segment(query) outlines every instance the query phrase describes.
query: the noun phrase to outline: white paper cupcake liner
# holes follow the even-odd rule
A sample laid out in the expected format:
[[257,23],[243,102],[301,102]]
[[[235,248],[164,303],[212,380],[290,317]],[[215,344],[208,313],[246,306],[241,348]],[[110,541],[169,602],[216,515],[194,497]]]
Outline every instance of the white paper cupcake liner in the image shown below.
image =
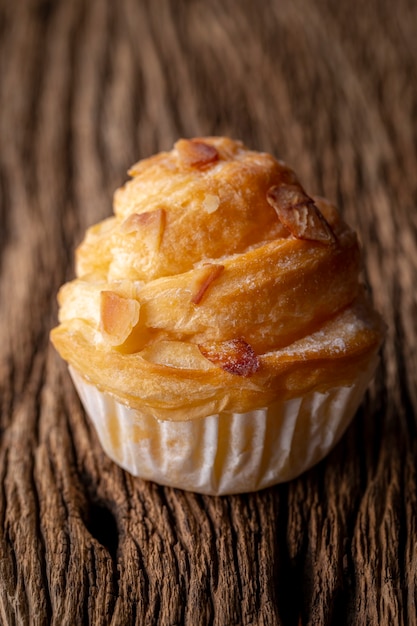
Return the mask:
[[332,388],[325,393],[312,392],[302,397],[283,402],[277,402],[269,407],[245,413],[222,413],[191,421],[162,421],[128,407],[91,385],[71,367],[70,372],[82,402],[95,427],[102,446],[110,458],[133,475],[165,485],[206,494],[222,495],[255,491],[296,477],[322,459],[339,440],[355,413],[375,370],[375,359],[353,386]]

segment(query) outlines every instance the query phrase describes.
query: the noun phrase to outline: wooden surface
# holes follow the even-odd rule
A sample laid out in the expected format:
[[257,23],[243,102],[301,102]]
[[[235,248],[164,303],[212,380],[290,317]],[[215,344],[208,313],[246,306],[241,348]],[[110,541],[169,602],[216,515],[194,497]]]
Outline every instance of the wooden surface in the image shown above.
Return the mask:
[[[417,239],[417,4],[412,0],[340,0],[143,1],[139,0],[0,0],[0,387],[0,616],[2,624],[184,624],[193,625],[294,624],[416,624],[417,536],[416,418],[417,414]],[[66,367],[48,343],[48,332],[56,322],[56,290],[73,272],[73,250],[88,225],[110,214],[113,189],[125,180],[127,167],[139,158],[169,147],[180,136],[227,134],[284,159],[295,168],[308,191],[329,196],[358,231],[364,246],[364,267],[376,303],[389,327],[376,380],[342,442],[324,462],[297,480],[256,494],[223,498],[203,497],[133,479],[104,456],[68,377]]]

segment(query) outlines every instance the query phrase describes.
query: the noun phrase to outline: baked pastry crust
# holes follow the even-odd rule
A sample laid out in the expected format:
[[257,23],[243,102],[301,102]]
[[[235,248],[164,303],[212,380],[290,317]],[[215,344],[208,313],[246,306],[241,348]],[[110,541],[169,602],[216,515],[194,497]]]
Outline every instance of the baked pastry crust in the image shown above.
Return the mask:
[[352,384],[374,357],[383,337],[383,324],[371,305],[360,282],[360,251],[356,235],[326,200],[307,197],[293,171],[270,155],[249,150],[241,143],[227,138],[210,137],[178,141],[173,149],[137,163],[129,172],[133,178],[114,194],[114,215],[89,229],[76,254],[76,279],[63,286],[59,292],[60,324],[50,335],[60,354],[88,381],[126,405],[163,420],[190,420],[226,411],[245,412],[309,393]]

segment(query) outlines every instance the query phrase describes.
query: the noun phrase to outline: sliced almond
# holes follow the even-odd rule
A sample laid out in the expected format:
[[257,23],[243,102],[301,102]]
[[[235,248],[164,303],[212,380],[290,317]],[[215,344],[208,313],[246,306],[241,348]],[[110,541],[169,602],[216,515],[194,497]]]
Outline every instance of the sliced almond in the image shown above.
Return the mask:
[[202,168],[217,161],[219,158],[219,153],[215,147],[201,140],[195,139],[181,139],[175,143],[175,147],[178,153],[181,163],[187,167]]
[[166,213],[164,209],[161,208],[156,210],[147,212],[131,214],[124,220],[120,226],[120,232],[124,234],[129,234],[138,233],[141,237],[153,240],[155,249],[159,249],[165,228],[166,220]]
[[207,344],[202,344],[198,346],[201,353],[206,358],[215,365],[232,374],[247,377],[253,374],[259,369],[260,363],[252,347],[243,338],[237,338],[231,340],[214,342]]
[[104,336],[111,345],[117,346],[122,344],[127,339],[135,325],[138,323],[139,317],[140,306],[137,300],[121,296],[115,292],[108,290],[100,292],[100,329]]
[[203,208],[206,213],[211,214],[213,213],[219,208],[220,204],[220,199],[218,195],[210,194],[206,194],[202,203]]
[[207,290],[214,280],[216,280],[224,270],[224,266],[219,264],[206,264],[201,269],[196,280],[194,291],[191,301],[194,304],[199,304]]
[[334,243],[336,240],[335,236],[330,226],[313,201],[302,189],[299,185],[288,185],[284,184],[271,187],[267,193],[267,201],[274,208],[280,221],[296,238],[308,240],[317,241],[328,244]]

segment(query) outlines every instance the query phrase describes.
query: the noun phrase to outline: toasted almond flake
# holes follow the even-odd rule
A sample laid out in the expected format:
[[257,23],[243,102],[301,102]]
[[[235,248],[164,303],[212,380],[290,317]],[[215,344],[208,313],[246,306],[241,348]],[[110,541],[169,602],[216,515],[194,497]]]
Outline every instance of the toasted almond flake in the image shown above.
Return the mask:
[[216,280],[224,270],[224,266],[219,264],[207,264],[203,266],[203,271],[198,277],[196,282],[194,295],[192,296],[191,301],[194,304],[199,304],[207,290],[214,280]]
[[220,204],[220,200],[218,196],[213,194],[207,194],[204,199],[202,203],[203,209],[209,214],[214,213],[218,208]]
[[120,226],[120,231],[126,234],[135,232],[151,225],[155,225],[159,226],[164,221],[165,213],[164,209],[160,208],[155,210],[141,213],[135,213],[130,215],[124,220]]
[[267,201],[274,208],[280,221],[296,238],[308,240],[317,241],[328,244],[334,243],[336,238],[330,226],[313,201],[302,189],[299,185],[292,185],[282,184],[270,188],[267,193]]
[[232,340],[214,342],[207,344],[200,344],[198,347],[203,356],[215,365],[232,374],[247,377],[253,374],[259,369],[260,363],[252,347],[242,338],[230,339]]
[[153,211],[131,214],[120,224],[120,232],[127,235],[136,233],[144,238],[146,237],[152,241],[152,245],[158,250],[161,244],[166,223],[166,211],[161,208]]
[[177,151],[182,164],[187,167],[202,168],[215,162],[219,159],[219,155],[217,149],[213,146],[204,142],[204,141],[197,139],[181,139],[175,143],[175,148]]
[[134,326],[138,323],[139,317],[140,306],[137,300],[125,297],[109,290],[105,290],[100,292],[100,328],[103,335],[111,345],[121,345],[129,336]]

